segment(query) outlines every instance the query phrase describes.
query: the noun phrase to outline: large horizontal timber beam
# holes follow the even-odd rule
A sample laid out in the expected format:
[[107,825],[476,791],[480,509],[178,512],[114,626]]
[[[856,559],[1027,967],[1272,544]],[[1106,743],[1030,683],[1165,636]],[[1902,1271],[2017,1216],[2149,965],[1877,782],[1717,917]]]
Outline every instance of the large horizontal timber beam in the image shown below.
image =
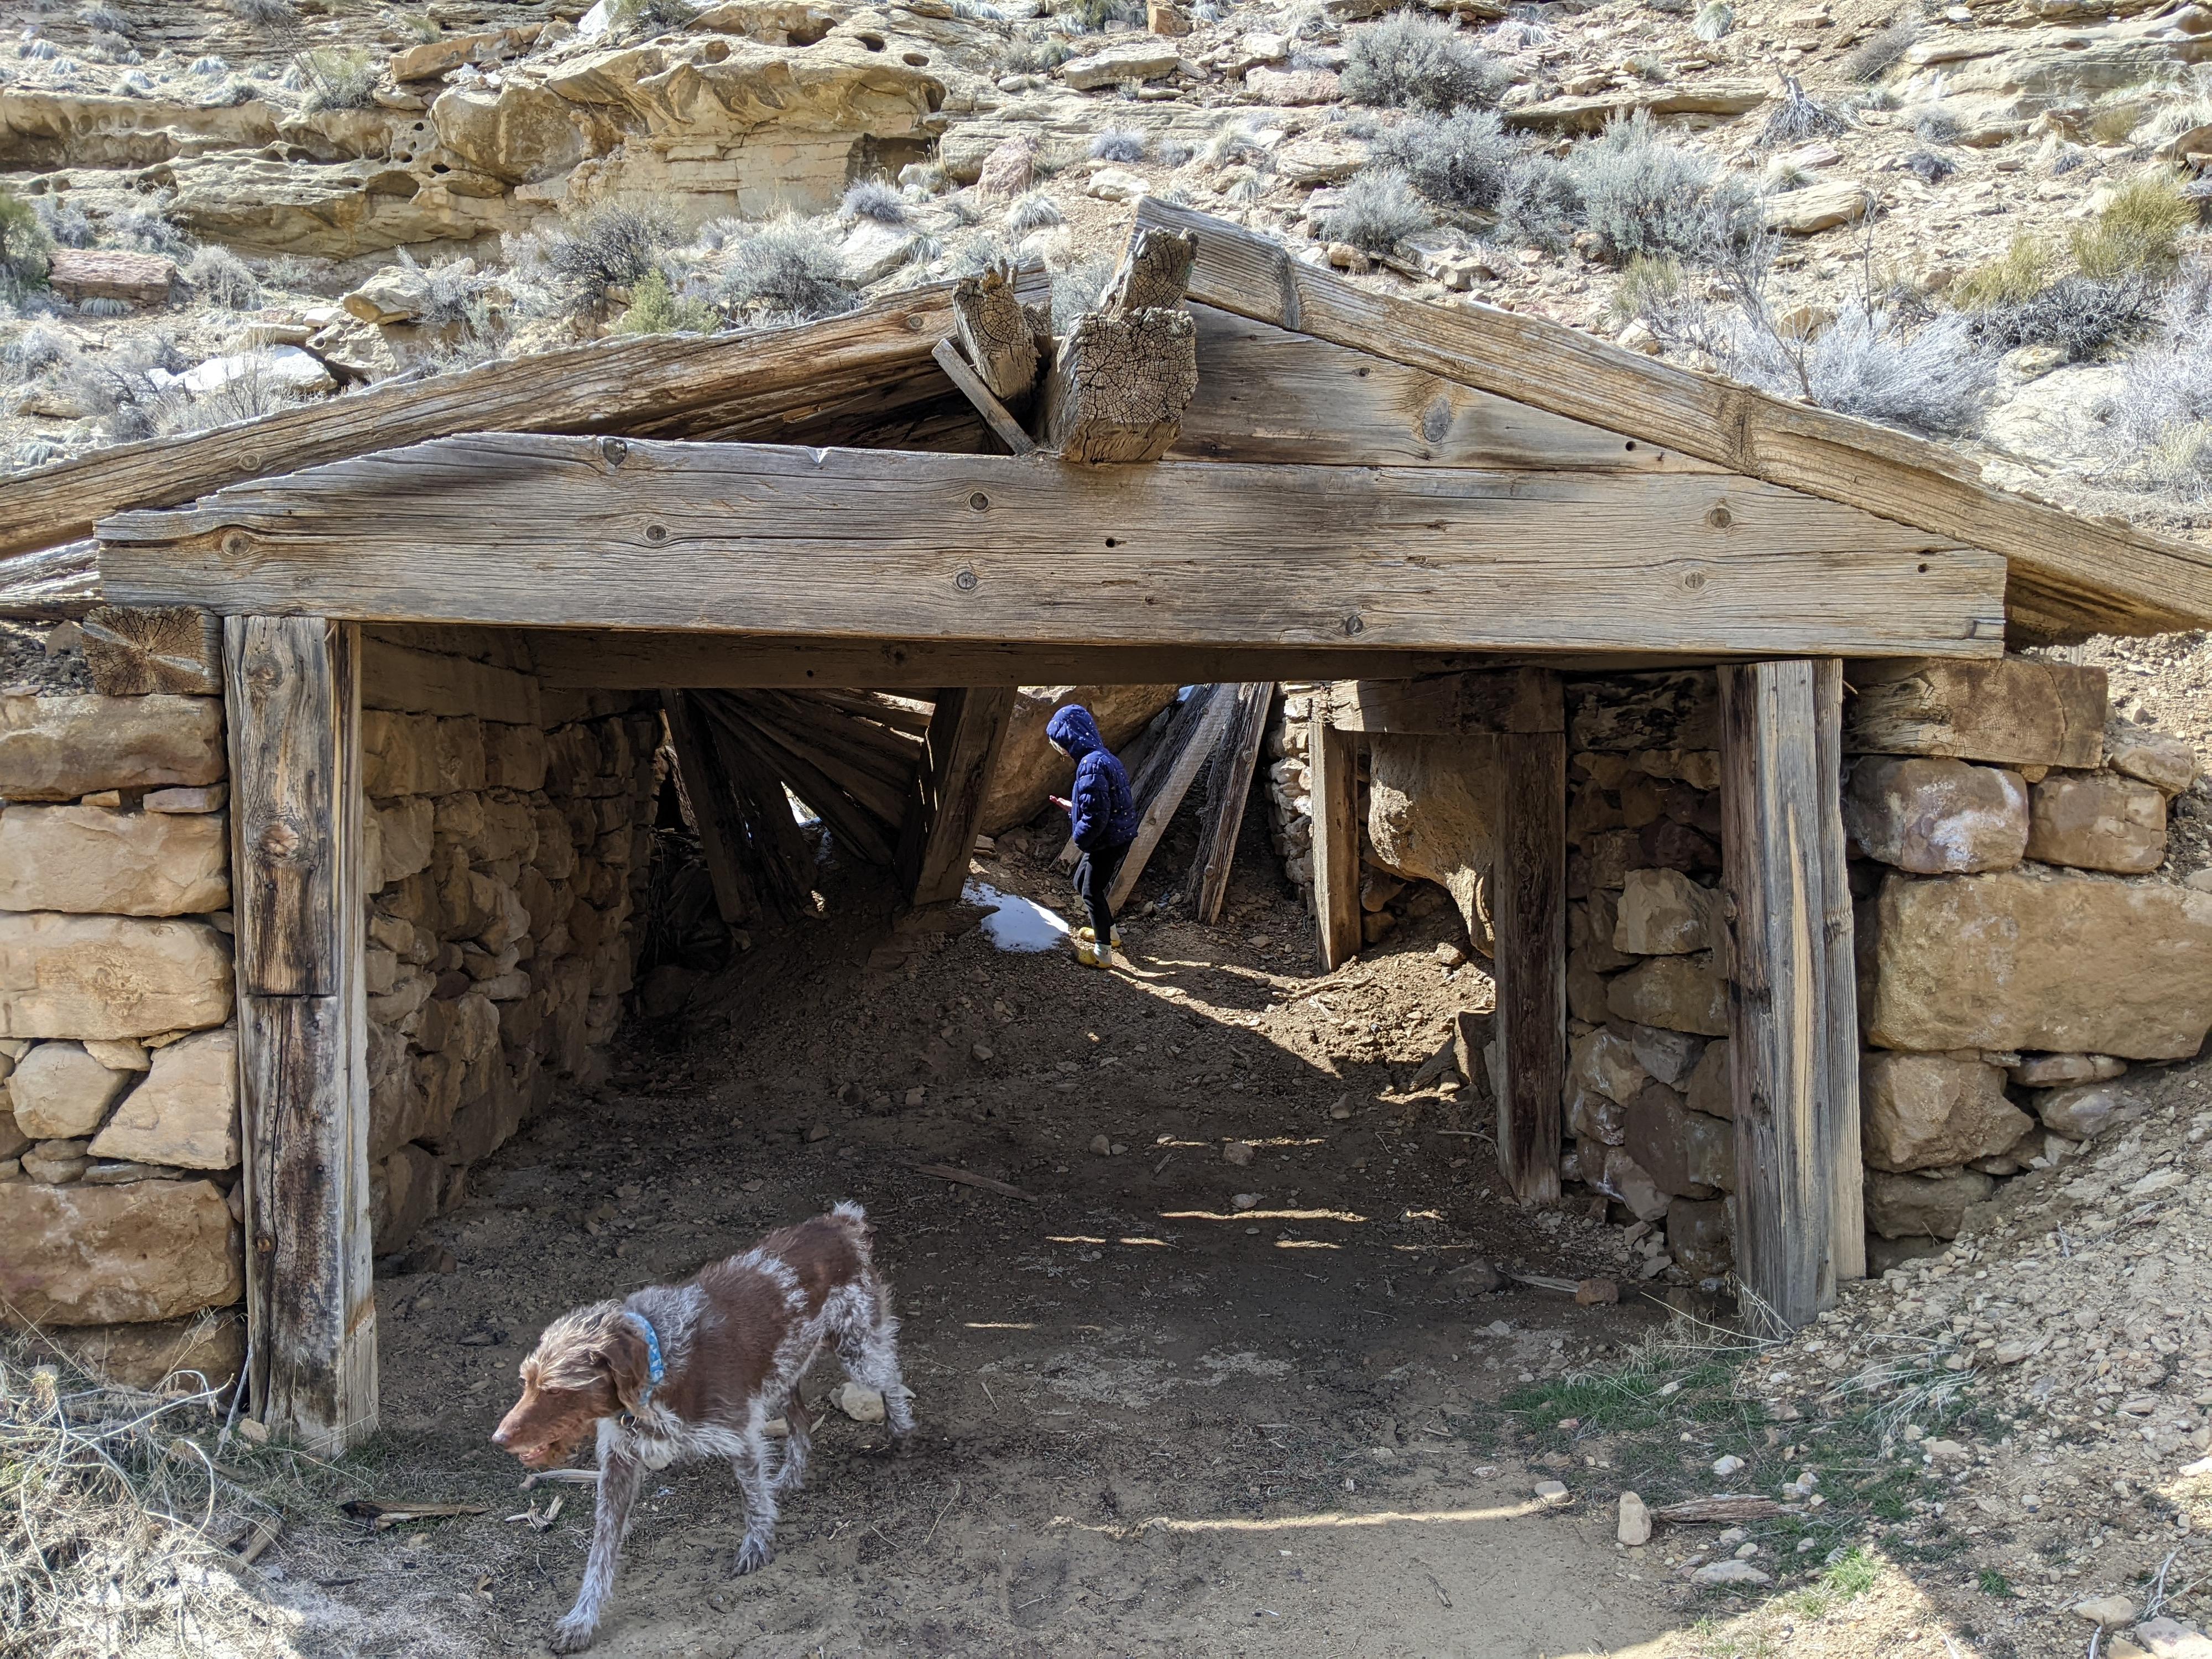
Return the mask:
[[1149,197],[1138,205],[1137,228],[1189,231],[1198,239],[1189,300],[1363,351],[1606,428],[1630,428],[1633,436],[1795,490],[1863,505],[1957,542],[1988,549],[2010,562],[2013,617],[2029,634],[2160,633],[2201,627],[2212,611],[2212,552],[2110,519],[2085,517],[1981,482],[1972,461],[1905,434],[1656,362],[1559,323],[1483,306],[1439,307],[1375,293],[1293,258],[1286,249],[1234,225]]
[[392,621],[744,633],[795,638],[1006,641],[1061,646],[1343,647],[1409,651],[1532,650],[1987,656],[2001,650],[2002,560],[1849,508],[1746,479],[1700,474],[1584,474],[1176,463],[1091,467],[1052,459],[496,434],[448,438],[229,489],[189,510],[118,514],[100,526],[104,584],[110,603]]

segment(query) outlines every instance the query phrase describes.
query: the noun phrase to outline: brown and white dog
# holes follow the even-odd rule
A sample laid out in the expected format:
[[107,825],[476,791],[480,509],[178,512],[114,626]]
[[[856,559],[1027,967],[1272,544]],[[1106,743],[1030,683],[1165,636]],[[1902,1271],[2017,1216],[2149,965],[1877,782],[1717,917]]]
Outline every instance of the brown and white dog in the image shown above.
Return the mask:
[[[595,1430],[600,1472],[592,1540],[578,1601],[552,1632],[555,1652],[580,1652],[593,1641],[643,1469],[660,1470],[678,1459],[714,1456],[730,1459],[746,1506],[746,1530],[734,1565],[738,1575],[757,1571],[771,1560],[779,1494],[801,1482],[809,1451],[811,1420],[797,1388],[823,1345],[832,1344],[848,1377],[882,1394],[894,1448],[914,1429],[910,1395],[901,1377],[890,1290],[872,1261],[872,1232],[859,1206],[841,1202],[831,1212],[771,1233],[748,1252],[706,1267],[689,1283],[650,1288],[568,1312],[550,1323],[520,1369],[523,1394],[491,1437],[532,1469],[565,1465],[587,1433]],[[789,1428],[780,1458],[772,1458],[766,1428],[780,1414]]]

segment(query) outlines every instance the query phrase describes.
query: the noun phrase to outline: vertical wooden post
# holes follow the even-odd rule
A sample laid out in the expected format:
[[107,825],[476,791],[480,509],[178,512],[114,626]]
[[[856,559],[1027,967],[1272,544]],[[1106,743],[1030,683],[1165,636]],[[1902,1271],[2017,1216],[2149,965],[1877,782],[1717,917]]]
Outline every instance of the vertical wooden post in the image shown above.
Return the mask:
[[1561,1194],[1559,1161],[1565,1064],[1566,854],[1566,760],[1565,731],[1505,733],[1498,740],[1498,825],[1493,902],[1498,1039],[1501,1044],[1504,1087],[1498,1105],[1497,1139],[1501,1171],[1523,1206],[1556,1203]]
[[902,826],[896,857],[900,878],[912,903],[929,904],[958,898],[973,852],[981,810],[1018,694],[1012,687],[949,688],[939,692],[916,785]]
[[1267,712],[1272,703],[1274,684],[1245,683],[1236,687],[1237,705],[1218,751],[1212,816],[1206,826],[1194,862],[1190,886],[1196,918],[1209,926],[1218,922],[1223,911],[1235,848],[1265,738]]
[[1818,1102],[1821,1134],[1820,1167],[1828,1184],[1830,1212],[1830,1269],[1822,1280],[1820,1307],[1833,1306],[1841,1281],[1863,1279],[1867,1273],[1855,930],[1840,805],[1843,779],[1841,732],[1843,663],[1828,657],[1814,661],[1817,784],[1821,792],[1818,822],[1821,860],[1826,1076]]
[[1337,729],[1330,719],[1328,687],[1321,685],[1312,692],[1308,746],[1309,781],[1312,830],[1310,851],[1321,954],[1323,969],[1333,971],[1358,954],[1364,944],[1359,891],[1359,831],[1354,733]]
[[685,691],[664,689],[661,698],[681,785],[689,803],[722,921],[733,927],[743,925],[759,915],[760,897],[748,872],[749,846],[743,813],[733,787]]
[[240,1093],[245,1139],[249,1322],[256,1406],[269,1429],[320,1454],[339,1452],[375,1431],[378,1417],[375,1309],[371,1270],[363,922],[360,702],[356,629],[319,617],[228,617],[225,625]]
[[1748,1321],[1786,1331],[1807,1324],[1834,1294],[1838,1276],[1863,1271],[1861,1214],[1836,1214],[1843,1192],[1857,1190],[1856,1042],[1849,893],[1843,884],[1839,777],[1840,670],[1794,659],[1720,668],[1724,883],[1733,907],[1733,970],[1729,995],[1731,1081],[1736,1129],[1736,1263]]

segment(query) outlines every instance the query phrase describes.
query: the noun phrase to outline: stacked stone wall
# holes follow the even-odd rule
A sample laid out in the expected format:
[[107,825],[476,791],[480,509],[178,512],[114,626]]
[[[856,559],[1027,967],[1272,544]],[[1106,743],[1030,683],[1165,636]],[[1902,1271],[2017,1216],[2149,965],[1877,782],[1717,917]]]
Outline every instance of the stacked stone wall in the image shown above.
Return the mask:
[[[106,696],[72,626],[9,632],[10,683],[0,691],[0,1313],[131,1380],[150,1382],[179,1362],[226,1376],[240,1363],[242,1201],[223,714],[219,661],[164,662],[164,682],[191,691]],[[467,1173],[562,1086],[599,1082],[635,964],[635,915],[647,883],[661,726],[650,697],[543,690],[520,651],[489,633],[369,630],[362,637],[365,938],[374,1249],[391,1251],[462,1194]]]

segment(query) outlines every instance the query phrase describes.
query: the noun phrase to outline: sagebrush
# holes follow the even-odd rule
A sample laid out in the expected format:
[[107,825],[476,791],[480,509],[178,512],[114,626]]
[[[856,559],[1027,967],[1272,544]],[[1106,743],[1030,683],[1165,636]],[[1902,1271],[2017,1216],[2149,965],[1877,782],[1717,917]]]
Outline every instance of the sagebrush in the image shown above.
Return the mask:
[[1511,84],[1510,70],[1446,21],[1431,16],[1401,11],[1352,33],[1340,83],[1344,97],[1358,103],[1447,112],[1462,106],[1494,105]]
[[1370,253],[1387,252],[1406,237],[1434,228],[1436,218],[1402,171],[1387,166],[1365,167],[1341,186],[1335,202],[1318,216],[1322,235],[1328,240],[1345,243]]
[[1663,140],[1645,112],[1611,122],[1599,137],[1577,146],[1566,165],[1581,200],[1581,224],[1599,237],[1608,257],[1621,264],[1637,255],[1672,255],[1698,263],[1717,263],[1757,241],[1761,231],[1760,207],[1750,185],[1740,178],[1722,175],[1706,156]]

